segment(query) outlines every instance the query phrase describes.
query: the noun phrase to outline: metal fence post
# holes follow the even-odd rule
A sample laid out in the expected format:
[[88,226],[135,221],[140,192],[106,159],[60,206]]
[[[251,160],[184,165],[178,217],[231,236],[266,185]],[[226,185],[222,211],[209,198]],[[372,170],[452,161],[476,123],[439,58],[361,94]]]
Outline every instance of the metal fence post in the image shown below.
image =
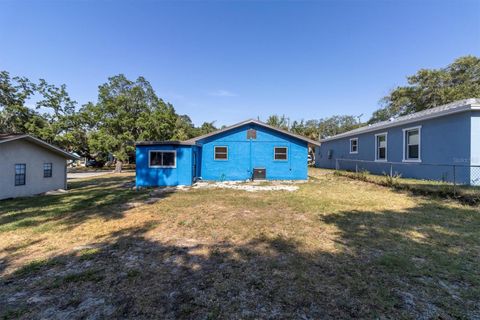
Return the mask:
[[457,166],[453,165],[453,192],[455,198],[456,196],[456,167]]
[[358,165],[356,162],[355,166],[356,170],[356,173],[358,173]]
[[335,169],[338,170],[339,170],[339,160],[337,159],[335,159],[336,163]]
[[390,167],[390,177],[393,177],[393,165],[391,162]]

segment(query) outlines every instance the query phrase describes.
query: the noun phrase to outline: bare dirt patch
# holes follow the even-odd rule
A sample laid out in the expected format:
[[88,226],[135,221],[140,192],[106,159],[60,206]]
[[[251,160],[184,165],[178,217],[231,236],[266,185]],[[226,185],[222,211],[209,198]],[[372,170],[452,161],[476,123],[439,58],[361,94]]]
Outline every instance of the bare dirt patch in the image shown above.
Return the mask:
[[475,318],[479,313],[480,277],[478,265],[480,248],[480,218],[478,209],[443,200],[414,197],[382,187],[331,175],[312,172],[317,178],[306,183],[290,184],[299,188],[294,192],[243,192],[228,188],[189,188],[187,192],[175,189],[168,192],[151,190],[135,191],[121,186],[132,181],[132,174],[108,175],[75,182],[67,194],[2,202],[0,208],[0,318],[49,319],[160,318],[164,319],[259,318],[265,319],[408,318]]

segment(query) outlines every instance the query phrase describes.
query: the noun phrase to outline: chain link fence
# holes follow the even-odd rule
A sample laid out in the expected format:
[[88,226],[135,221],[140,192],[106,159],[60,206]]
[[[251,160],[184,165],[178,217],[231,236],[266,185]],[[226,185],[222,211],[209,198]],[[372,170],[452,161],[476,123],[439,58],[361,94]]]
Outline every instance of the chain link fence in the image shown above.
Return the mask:
[[336,159],[336,170],[346,171],[358,173],[370,173],[376,175],[380,175],[391,178],[416,179],[416,181],[411,181],[410,184],[450,187],[455,196],[461,190],[463,191],[468,190],[469,193],[474,193],[480,196],[480,165],[454,164],[435,164],[419,162],[396,162],[374,161],[347,159]]

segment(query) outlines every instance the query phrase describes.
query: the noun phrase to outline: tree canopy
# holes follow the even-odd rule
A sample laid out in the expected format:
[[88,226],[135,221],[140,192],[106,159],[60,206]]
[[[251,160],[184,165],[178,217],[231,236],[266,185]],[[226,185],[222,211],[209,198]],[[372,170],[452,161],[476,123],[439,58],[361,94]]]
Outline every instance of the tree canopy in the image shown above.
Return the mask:
[[436,69],[421,69],[414,75],[407,77],[408,85],[397,87],[381,100],[382,107],[374,113],[368,123],[373,123],[390,119],[390,118],[409,114],[452,102],[458,100],[477,97],[480,97],[480,58],[473,56],[465,56],[457,59],[452,63],[444,68]]
[[[24,77],[12,76],[6,71],[0,71],[0,133],[27,133],[67,150],[76,152],[85,157],[100,157],[113,154],[120,165],[134,155],[134,142],[144,140],[185,140],[217,130],[214,121],[204,123],[196,128],[189,116],[177,114],[172,104],[164,101],[158,96],[149,82],[143,76],[132,81],[122,74],[108,78],[107,82],[99,86],[97,103],[89,102],[79,107],[69,95],[65,84],[58,86],[49,83],[44,79],[33,82]],[[415,74],[407,78],[408,84],[394,89],[380,101],[381,108],[374,112],[368,123],[372,123],[420,111],[461,99],[480,97],[480,58],[473,56],[465,56],[457,59],[448,66],[438,69],[421,69]],[[342,133],[364,125],[357,117],[350,115],[336,115],[322,119],[298,120],[291,121],[287,116],[273,114],[266,119],[267,124],[302,135],[315,140]]]

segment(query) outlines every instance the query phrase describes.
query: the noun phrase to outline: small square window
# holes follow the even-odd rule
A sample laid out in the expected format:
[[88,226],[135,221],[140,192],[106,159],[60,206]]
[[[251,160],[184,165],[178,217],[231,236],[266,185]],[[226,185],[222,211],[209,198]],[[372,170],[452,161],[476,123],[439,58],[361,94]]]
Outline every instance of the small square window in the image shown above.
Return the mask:
[[214,160],[228,160],[228,147],[224,146],[218,146],[214,147]]
[[27,184],[26,183],[26,164],[15,164],[15,186],[19,186]]
[[288,160],[288,156],[287,147],[275,147],[274,150],[274,160]]
[[44,173],[44,178],[47,178],[52,177],[52,167],[53,167],[52,163],[44,163],[43,169]]

